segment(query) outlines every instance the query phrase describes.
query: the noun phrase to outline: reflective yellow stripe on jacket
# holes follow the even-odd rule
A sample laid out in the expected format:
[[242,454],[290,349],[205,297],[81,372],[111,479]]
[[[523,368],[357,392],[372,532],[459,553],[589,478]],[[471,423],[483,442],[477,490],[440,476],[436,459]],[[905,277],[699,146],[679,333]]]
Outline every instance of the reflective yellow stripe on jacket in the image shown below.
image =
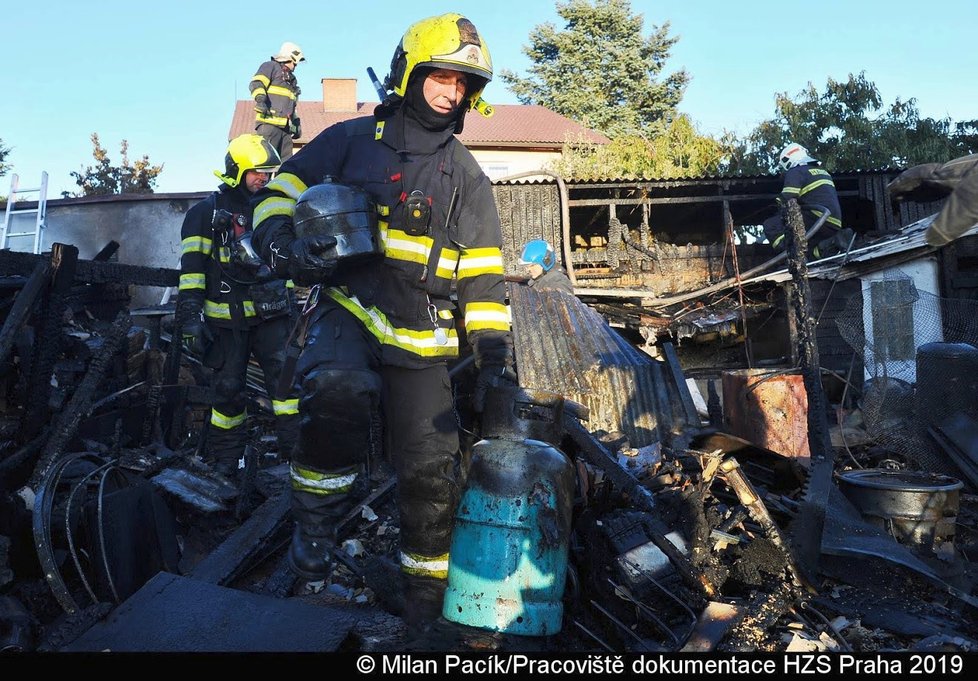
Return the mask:
[[[209,300],[205,300],[203,310],[205,316],[217,319],[222,319],[231,320],[230,308],[228,303],[219,303]],[[256,316],[256,312],[252,301],[248,300],[243,300],[242,305],[245,318]]]
[[447,342],[441,345],[436,342],[434,329],[417,330],[392,326],[384,314],[375,307],[364,308],[355,296],[348,297],[337,288],[328,288],[327,293],[331,298],[361,321],[369,332],[382,344],[395,347],[421,357],[455,357],[458,353],[459,340],[456,330],[452,327],[443,329]]

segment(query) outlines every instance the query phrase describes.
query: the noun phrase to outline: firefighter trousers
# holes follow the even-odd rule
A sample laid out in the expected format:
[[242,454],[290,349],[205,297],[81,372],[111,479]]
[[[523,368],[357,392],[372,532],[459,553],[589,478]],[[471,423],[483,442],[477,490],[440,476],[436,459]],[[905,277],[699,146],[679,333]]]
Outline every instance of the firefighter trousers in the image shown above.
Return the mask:
[[214,342],[218,347],[213,355],[220,359],[212,377],[214,396],[208,439],[208,449],[212,458],[223,466],[233,466],[243,454],[247,440],[247,402],[246,379],[249,360],[254,356],[263,372],[266,390],[271,400],[279,443],[278,450],[281,458],[289,458],[296,441],[298,426],[298,399],[294,394],[279,396],[275,394],[286,355],[286,343],[289,332],[289,316],[283,316],[260,323],[246,330],[212,327]]
[[348,494],[358,486],[355,481],[377,442],[376,435],[382,422],[383,444],[397,476],[397,501],[400,519],[401,567],[406,574],[445,579],[454,515],[458,497],[457,456],[459,444],[458,427],[447,369],[443,362],[417,369],[382,365],[380,344],[352,314],[330,300],[322,300],[314,312],[297,368],[300,419],[299,438],[293,458],[293,492],[297,495]]

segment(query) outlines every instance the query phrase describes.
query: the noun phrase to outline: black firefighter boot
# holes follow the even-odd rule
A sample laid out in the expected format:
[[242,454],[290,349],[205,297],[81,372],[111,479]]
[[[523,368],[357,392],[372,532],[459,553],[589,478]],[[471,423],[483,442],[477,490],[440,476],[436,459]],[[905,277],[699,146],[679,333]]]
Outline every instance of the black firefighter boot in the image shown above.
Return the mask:
[[441,616],[445,592],[447,587],[447,579],[442,579],[426,576],[406,574],[406,589],[403,618],[406,626],[406,635],[409,640],[421,638]]
[[292,489],[292,509],[296,525],[288,553],[290,567],[298,576],[308,581],[321,581],[329,578],[335,564],[332,554],[336,541],[336,525],[352,507],[353,501],[349,493],[321,495]]

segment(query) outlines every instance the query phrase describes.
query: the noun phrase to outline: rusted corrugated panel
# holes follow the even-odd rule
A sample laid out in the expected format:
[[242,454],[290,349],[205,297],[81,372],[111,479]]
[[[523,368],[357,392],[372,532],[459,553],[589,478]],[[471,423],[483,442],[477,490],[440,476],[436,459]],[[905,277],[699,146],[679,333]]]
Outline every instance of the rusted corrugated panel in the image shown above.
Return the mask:
[[680,397],[680,389],[661,363],[641,353],[609,327],[601,316],[573,296],[555,291],[539,291],[525,286],[513,285],[510,295],[518,372],[522,386],[558,393],[584,404],[590,408],[589,429],[624,433],[633,447],[640,447],[656,442],[671,443],[676,435],[684,432],[690,425]]
[[493,191],[501,222],[503,238],[503,256],[505,273],[510,275],[522,273],[517,263],[524,244],[531,239],[545,239],[555,248],[558,258],[558,263],[562,264],[563,258],[561,243],[561,218],[558,191],[555,184],[548,185],[528,186],[521,187],[494,185]]

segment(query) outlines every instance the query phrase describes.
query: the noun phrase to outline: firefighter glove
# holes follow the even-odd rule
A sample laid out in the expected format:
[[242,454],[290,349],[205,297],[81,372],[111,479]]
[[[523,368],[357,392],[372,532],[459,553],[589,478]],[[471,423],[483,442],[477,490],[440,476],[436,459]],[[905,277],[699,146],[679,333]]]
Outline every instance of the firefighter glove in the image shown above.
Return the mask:
[[260,113],[262,116],[269,117],[271,114],[271,110],[270,103],[266,95],[259,95],[256,99],[256,111]]
[[289,127],[289,131],[292,139],[296,139],[300,138],[302,133],[300,117],[294,115],[290,120]]
[[513,369],[505,366],[493,365],[481,367],[476,383],[473,399],[473,408],[475,412],[480,413],[484,411],[487,397],[491,391],[503,388],[514,388],[517,384],[517,377]]
[[300,285],[309,286],[319,283],[325,283],[332,275],[336,268],[337,262],[335,258],[323,258],[322,254],[335,247],[337,242],[334,237],[327,235],[311,235],[297,238],[290,243],[289,247],[290,253],[288,263],[288,277]]
[[200,358],[202,358],[213,341],[213,334],[204,321],[199,318],[184,322],[181,332],[183,345],[187,352]]

